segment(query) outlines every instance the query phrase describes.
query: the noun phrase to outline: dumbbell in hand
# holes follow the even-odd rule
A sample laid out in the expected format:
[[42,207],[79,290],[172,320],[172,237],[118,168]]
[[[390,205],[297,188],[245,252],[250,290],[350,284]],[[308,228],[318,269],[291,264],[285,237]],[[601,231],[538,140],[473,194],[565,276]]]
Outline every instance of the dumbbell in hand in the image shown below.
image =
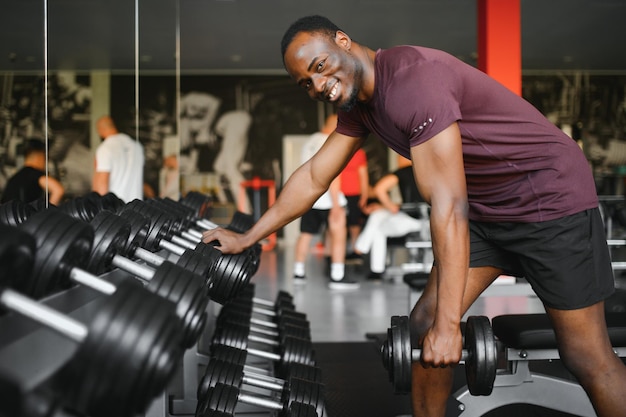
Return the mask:
[[[464,342],[465,348],[462,352],[462,360],[465,364],[465,370],[469,390],[472,395],[488,395],[492,392],[496,374],[497,362],[497,347],[491,326],[488,318],[483,316],[471,316],[466,320]],[[412,379],[411,364],[420,360],[421,350],[411,348],[409,320],[407,316],[392,316],[391,321],[391,326],[388,330],[388,337],[381,347],[381,355],[383,363],[389,374],[389,378],[395,389],[396,393],[409,393]]]

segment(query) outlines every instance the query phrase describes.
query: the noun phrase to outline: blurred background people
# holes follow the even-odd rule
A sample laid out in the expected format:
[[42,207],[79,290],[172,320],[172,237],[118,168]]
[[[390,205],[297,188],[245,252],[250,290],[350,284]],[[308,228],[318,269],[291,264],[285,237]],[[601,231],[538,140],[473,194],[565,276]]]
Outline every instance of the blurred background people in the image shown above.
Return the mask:
[[143,173],[145,158],[142,144],[124,133],[119,132],[113,119],[109,116],[103,116],[98,119],[96,126],[98,133],[103,140],[96,150],[92,190],[102,195],[111,192],[125,202],[129,202],[135,199],[143,199]]
[[43,141],[36,139],[31,139],[26,142],[24,153],[24,166],[13,175],[8,181],[0,202],[4,203],[13,200],[19,200],[28,203],[45,198],[47,189],[48,195],[48,201],[54,205],[58,205],[61,201],[65,191],[63,185],[56,179],[50,176],[46,176],[46,167],[47,163],[46,158],[45,145]]

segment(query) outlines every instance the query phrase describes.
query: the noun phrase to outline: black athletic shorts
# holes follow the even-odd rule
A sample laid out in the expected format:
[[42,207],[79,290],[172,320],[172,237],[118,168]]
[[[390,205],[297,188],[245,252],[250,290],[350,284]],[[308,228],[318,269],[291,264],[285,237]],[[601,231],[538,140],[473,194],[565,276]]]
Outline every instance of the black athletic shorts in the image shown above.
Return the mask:
[[470,267],[491,266],[501,268],[508,274],[526,279],[545,305],[552,308],[566,310],[587,307],[607,298],[614,292],[614,280],[610,257],[602,220],[598,209],[592,209],[559,219],[535,223],[494,223],[470,221]]
[[359,206],[360,195],[354,196],[346,196],[347,202],[347,207],[346,205],[347,213],[347,226],[360,225],[363,223],[363,214]]
[[300,228],[300,232],[304,233],[315,234],[320,234],[322,226],[326,224],[330,210],[311,209],[301,216]]

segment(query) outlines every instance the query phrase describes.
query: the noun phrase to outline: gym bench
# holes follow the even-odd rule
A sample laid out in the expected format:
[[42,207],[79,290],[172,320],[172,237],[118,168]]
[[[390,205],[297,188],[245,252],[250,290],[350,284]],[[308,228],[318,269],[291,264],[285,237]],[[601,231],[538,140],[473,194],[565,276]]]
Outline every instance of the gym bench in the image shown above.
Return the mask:
[[[592,417],[596,415],[586,394],[582,388],[575,380],[538,373],[531,370],[529,366],[531,361],[558,360],[559,356],[556,345],[555,335],[546,314],[517,314],[496,316],[492,320],[493,333],[498,342],[498,355],[503,368],[497,371],[492,394],[488,396],[471,396],[466,385],[456,391],[453,396],[457,403],[458,416],[477,417],[502,406],[513,404],[531,404],[584,417]],[[607,313],[606,320],[613,349],[620,358],[626,358],[626,313]]]

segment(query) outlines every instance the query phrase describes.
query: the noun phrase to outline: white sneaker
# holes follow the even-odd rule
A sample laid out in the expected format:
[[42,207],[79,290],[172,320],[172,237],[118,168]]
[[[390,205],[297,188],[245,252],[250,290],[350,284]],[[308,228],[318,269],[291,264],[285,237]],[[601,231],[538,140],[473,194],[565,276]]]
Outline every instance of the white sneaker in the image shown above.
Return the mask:
[[360,283],[345,277],[340,280],[335,280],[331,279],[328,285],[330,289],[337,290],[354,290],[360,288]]

